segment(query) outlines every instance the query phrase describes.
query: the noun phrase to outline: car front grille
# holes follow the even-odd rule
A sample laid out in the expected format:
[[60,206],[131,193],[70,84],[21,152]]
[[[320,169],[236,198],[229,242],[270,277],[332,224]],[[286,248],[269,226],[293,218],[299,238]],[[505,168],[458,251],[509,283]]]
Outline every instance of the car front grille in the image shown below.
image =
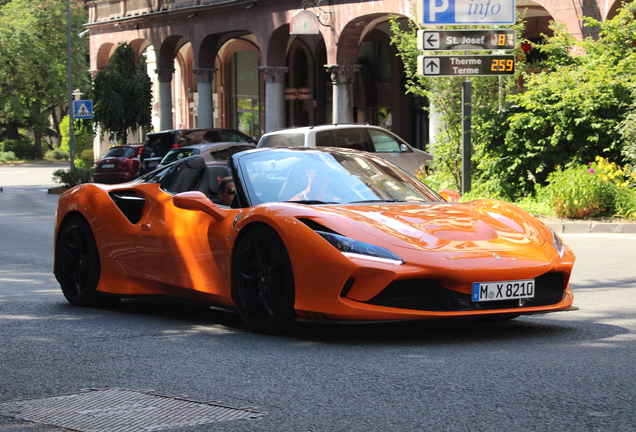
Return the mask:
[[523,307],[543,306],[557,303],[562,300],[564,291],[563,282],[563,273],[547,273],[535,278],[535,297],[531,299],[524,299],[520,304],[520,300],[510,300],[479,302],[473,302],[470,295],[461,293],[444,288],[439,282],[427,279],[395,280],[372,299],[366,302],[368,304],[395,308],[428,311],[457,311],[507,309],[512,309]]

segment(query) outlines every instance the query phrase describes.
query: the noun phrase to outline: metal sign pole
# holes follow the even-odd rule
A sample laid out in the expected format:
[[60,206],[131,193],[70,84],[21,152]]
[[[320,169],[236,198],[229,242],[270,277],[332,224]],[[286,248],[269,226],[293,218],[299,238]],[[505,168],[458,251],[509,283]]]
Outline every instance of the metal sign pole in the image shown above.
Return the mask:
[[68,94],[69,128],[70,169],[70,171],[75,171],[74,162],[74,140],[73,127],[74,115],[73,110],[72,79],[71,54],[71,25],[70,4],[70,0],[66,0],[67,26],[67,61],[68,83]]
[[472,138],[471,129],[472,99],[472,84],[469,77],[465,77],[462,83],[462,195],[471,191],[471,177],[472,173],[471,164],[471,142]]

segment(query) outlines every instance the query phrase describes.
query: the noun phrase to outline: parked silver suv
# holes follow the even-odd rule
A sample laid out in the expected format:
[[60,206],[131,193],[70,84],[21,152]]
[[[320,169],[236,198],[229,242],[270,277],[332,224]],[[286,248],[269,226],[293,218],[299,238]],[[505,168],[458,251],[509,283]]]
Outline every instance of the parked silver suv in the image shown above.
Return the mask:
[[276,130],[263,135],[258,143],[257,147],[337,147],[361,150],[374,153],[391,162],[414,175],[422,165],[428,165],[433,158],[429,153],[413,148],[398,136],[387,130],[377,126],[361,124],[336,124],[284,129]]

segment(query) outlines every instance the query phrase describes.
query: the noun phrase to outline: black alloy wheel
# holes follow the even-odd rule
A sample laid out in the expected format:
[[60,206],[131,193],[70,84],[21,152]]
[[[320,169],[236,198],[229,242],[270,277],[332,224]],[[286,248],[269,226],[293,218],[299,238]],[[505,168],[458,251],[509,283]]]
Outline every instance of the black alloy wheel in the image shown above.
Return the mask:
[[65,223],[60,232],[57,248],[56,267],[56,275],[64,295],[68,302],[76,306],[92,306],[98,304],[100,297],[96,290],[100,276],[100,266],[98,249],[90,225],[83,217],[74,217]]
[[232,296],[240,316],[249,328],[258,333],[279,333],[286,330],[295,316],[294,306],[295,292],[292,266],[283,241],[273,229],[264,227],[259,227],[251,230],[240,240],[234,255],[232,269]]

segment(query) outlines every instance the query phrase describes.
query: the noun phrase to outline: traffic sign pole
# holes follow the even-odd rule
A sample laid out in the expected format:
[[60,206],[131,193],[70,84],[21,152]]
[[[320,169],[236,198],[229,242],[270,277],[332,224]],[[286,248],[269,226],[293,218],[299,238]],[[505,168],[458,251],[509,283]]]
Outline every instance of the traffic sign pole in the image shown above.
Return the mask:
[[74,143],[73,122],[74,118],[73,107],[72,82],[71,48],[71,29],[70,0],[66,0],[67,26],[67,62],[68,84],[69,117],[69,135],[70,171],[75,171],[74,160]]
[[462,195],[471,191],[471,183],[472,169],[471,164],[472,154],[472,147],[471,143],[472,137],[471,127],[472,103],[472,84],[469,77],[465,77],[462,86]]

